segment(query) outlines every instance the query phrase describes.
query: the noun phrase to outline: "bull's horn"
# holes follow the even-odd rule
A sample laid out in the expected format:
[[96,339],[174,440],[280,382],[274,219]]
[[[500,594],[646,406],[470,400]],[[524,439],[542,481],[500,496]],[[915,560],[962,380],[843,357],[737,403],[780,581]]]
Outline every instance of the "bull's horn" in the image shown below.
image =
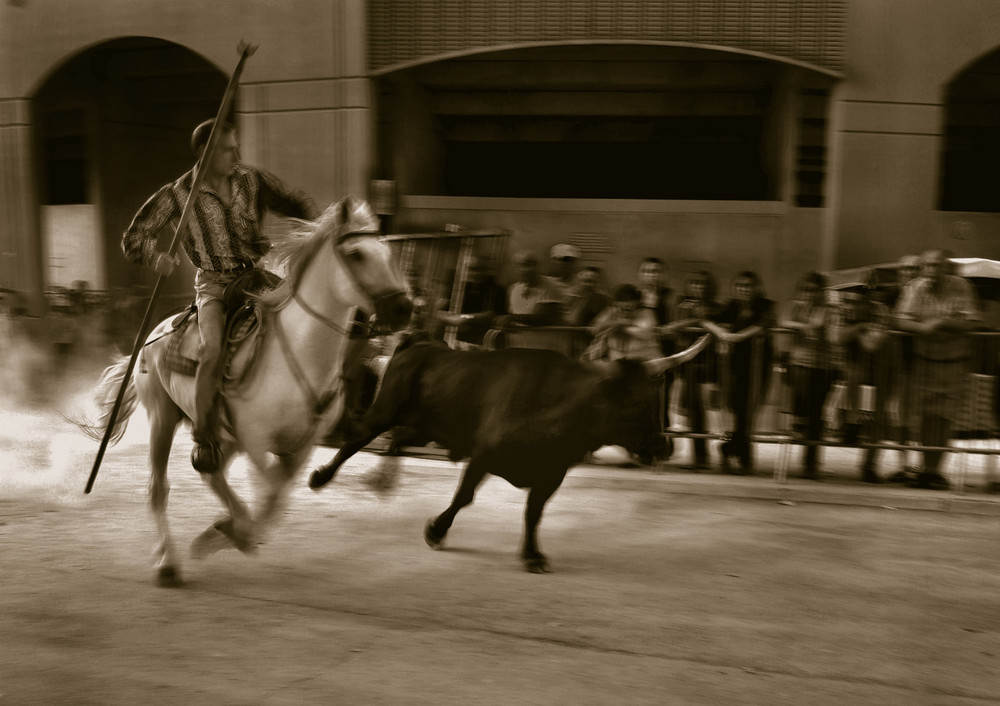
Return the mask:
[[671,356],[659,358],[643,362],[644,367],[650,375],[657,375],[684,363],[689,361],[698,355],[708,344],[711,335],[706,333],[699,338],[695,343],[686,349]]

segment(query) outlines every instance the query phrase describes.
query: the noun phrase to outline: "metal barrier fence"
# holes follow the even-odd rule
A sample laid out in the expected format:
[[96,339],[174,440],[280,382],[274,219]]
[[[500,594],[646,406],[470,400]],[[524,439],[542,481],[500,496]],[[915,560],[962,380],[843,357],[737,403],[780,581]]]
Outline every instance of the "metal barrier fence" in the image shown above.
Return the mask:
[[[779,444],[772,479],[785,483],[797,454],[807,478],[822,467],[823,447],[859,449],[857,472],[863,477],[867,466],[879,480],[915,481],[919,478],[924,454],[953,454],[947,461],[950,486],[962,492],[970,475],[970,459],[979,459],[985,486],[997,486],[996,456],[1000,455],[997,373],[1000,356],[1000,331],[968,333],[968,354],[948,361],[924,361],[914,352],[912,335],[890,330],[884,344],[872,353],[856,352],[835,365],[806,370],[792,364],[787,356],[789,329],[776,328],[751,340],[743,349],[716,344],[696,359],[675,369],[664,383],[664,433],[675,439],[690,439],[690,468],[708,468],[710,460],[709,442],[719,441],[725,467],[736,474],[753,465],[755,444]],[[487,341],[496,347],[549,348],[577,357],[586,349],[589,338],[588,329],[569,327],[539,327],[495,332]],[[948,427],[936,443],[926,443],[923,416],[947,421]],[[898,456],[895,468],[884,462],[894,453]],[[692,329],[681,334],[693,337],[700,331]]]

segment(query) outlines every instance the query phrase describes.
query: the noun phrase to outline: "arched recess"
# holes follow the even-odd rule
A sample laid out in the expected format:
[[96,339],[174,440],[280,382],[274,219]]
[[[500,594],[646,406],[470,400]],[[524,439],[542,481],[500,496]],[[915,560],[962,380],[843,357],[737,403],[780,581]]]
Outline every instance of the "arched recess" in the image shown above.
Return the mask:
[[[152,282],[152,274],[125,261],[120,250],[121,235],[142,203],[155,189],[191,168],[194,160],[188,143],[194,125],[215,115],[228,78],[204,58],[182,46],[155,38],[130,37],[111,40],[89,48],[67,60],[46,79],[33,97],[33,121],[35,128],[35,160],[41,216],[43,269],[46,288],[60,287],[82,279],[95,289],[139,288]],[[185,276],[175,276],[167,283],[165,301],[169,303],[172,296],[190,296],[190,283]]]
[[396,179],[399,194],[490,197],[785,201],[801,206],[821,206],[826,157],[826,120],[833,75],[750,54],[688,46],[573,43],[519,48],[459,56],[374,76],[378,115],[376,169],[379,178]]
[[944,211],[966,211],[1000,213],[1000,189],[996,188],[996,172],[1000,159],[1000,47],[973,63],[956,75],[945,89],[945,124],[940,179],[940,208]]

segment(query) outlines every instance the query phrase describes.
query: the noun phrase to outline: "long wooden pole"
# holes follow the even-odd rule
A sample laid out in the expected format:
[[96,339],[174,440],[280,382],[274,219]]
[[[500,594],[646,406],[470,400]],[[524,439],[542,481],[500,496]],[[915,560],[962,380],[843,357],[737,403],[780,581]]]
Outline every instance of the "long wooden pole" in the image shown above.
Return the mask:
[[[257,46],[241,42],[238,49],[241,55],[237,66],[228,84],[205,148],[197,164],[191,189],[187,197],[167,252],[169,256],[173,257],[180,241],[180,236],[186,227],[196,198],[204,178],[205,171],[203,167],[212,157],[222,133],[220,126],[225,121],[233,103],[241,74],[247,60],[256,50]],[[160,274],[157,279],[142,321],[136,335],[127,369],[107,422],[107,426],[85,488],[85,494],[90,494],[111,437],[113,429],[139,353],[142,347],[165,276]]]

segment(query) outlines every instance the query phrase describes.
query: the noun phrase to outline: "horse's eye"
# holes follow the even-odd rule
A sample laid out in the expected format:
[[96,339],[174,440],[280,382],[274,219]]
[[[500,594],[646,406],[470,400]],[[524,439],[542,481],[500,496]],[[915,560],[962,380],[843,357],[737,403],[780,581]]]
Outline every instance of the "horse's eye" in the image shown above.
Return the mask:
[[350,260],[357,261],[363,261],[364,257],[363,253],[359,250],[350,250],[345,252],[345,257]]

